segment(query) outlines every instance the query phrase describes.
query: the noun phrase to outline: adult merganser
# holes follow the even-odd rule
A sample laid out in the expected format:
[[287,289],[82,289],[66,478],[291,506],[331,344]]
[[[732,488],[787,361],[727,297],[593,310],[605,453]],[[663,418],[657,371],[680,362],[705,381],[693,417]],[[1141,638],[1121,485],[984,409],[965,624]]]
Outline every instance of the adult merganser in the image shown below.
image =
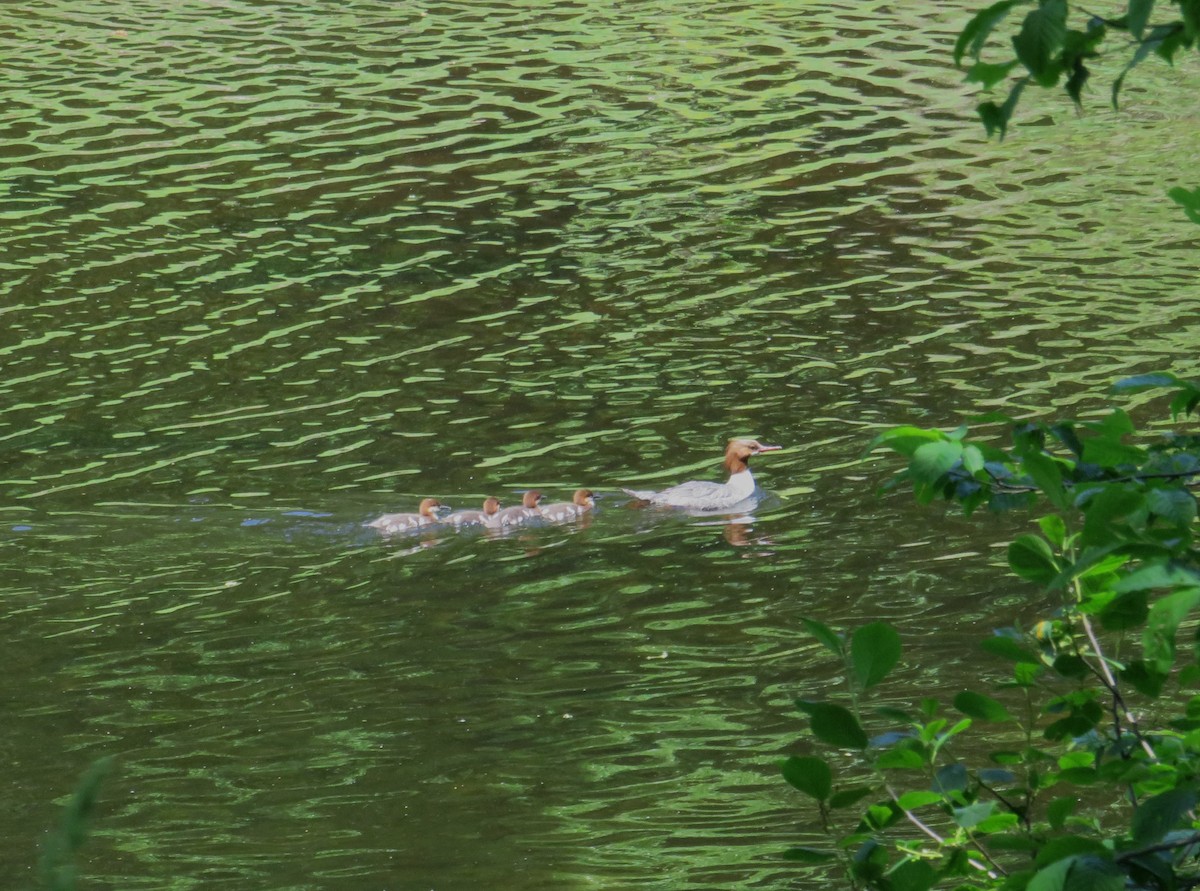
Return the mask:
[[580,518],[594,507],[594,500],[593,493],[586,489],[580,489],[575,492],[571,503],[562,502],[540,507],[540,515],[549,522],[569,522]]
[[543,496],[538,490],[530,490],[524,493],[521,506],[503,509],[495,516],[489,526],[494,527],[504,527],[523,524],[532,519],[540,518],[541,513],[537,506]]
[[387,535],[414,530],[424,526],[435,524],[439,522],[439,513],[449,509],[433,498],[425,498],[419,503],[418,513],[402,513],[386,514],[367,524],[368,527],[377,529],[383,534]]
[[750,499],[756,491],[756,484],[748,466],[748,460],[755,455],[765,452],[779,450],[782,446],[762,444],[755,440],[734,439],[729,441],[725,454],[724,465],[729,474],[728,481],[724,484],[702,481],[689,481],[662,491],[636,490],[624,489],[627,493],[652,505],[679,508],[704,512],[726,510],[739,506]]
[[481,525],[488,526],[493,525],[496,516],[500,510],[500,501],[494,497],[487,497],[483,503],[482,510],[478,511],[462,511],[451,514],[445,518],[444,522],[457,528],[470,525]]

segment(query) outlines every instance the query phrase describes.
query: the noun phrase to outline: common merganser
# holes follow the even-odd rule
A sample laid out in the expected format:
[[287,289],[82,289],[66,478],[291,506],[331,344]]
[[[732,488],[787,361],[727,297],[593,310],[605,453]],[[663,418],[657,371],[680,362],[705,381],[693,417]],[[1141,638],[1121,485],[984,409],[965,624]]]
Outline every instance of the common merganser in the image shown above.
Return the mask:
[[562,502],[540,507],[540,515],[549,522],[569,522],[580,518],[594,507],[594,500],[593,493],[586,489],[579,489],[574,494],[572,502]]
[[478,511],[462,511],[451,514],[442,521],[457,528],[469,525],[480,525],[489,526],[493,524],[497,515],[500,511],[500,501],[494,497],[487,497],[483,503],[482,510]]
[[377,529],[383,534],[388,535],[413,530],[421,527],[439,523],[439,513],[449,509],[434,498],[425,498],[419,503],[418,513],[402,513],[386,514],[367,524],[368,527]]
[[489,525],[493,527],[504,527],[523,524],[532,519],[540,518],[541,513],[537,506],[543,496],[538,490],[530,490],[524,493],[521,506],[507,508],[500,511]]
[[748,459],[763,452],[780,450],[782,446],[762,444],[755,440],[734,439],[729,441],[725,454],[724,465],[729,474],[728,482],[722,484],[704,481],[689,481],[662,491],[636,490],[624,489],[627,493],[652,505],[708,512],[734,508],[751,499],[756,490],[756,484],[748,465]]

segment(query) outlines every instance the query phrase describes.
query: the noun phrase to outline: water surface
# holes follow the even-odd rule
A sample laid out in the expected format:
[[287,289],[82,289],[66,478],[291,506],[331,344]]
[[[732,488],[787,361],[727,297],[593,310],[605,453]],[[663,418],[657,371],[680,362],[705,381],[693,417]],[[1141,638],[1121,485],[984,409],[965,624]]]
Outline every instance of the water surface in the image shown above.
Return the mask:
[[[953,424],[973,410],[1096,412],[1099,391],[1118,376],[1163,368],[1196,373],[1195,235],[1162,196],[1196,169],[1187,73],[1146,65],[1118,118],[1097,99],[1081,119],[1059,98],[1029,96],[1008,142],[986,144],[947,53],[966,6],[667,2],[487,3],[49,2],[14,10],[0,34],[7,100],[1,112],[0,505],[4,566],[6,812],[0,819],[0,880],[29,884],[37,839],[79,771],[104,753],[118,756],[82,867],[93,888],[775,888],[807,880],[777,853],[815,833],[814,814],[777,778],[777,758],[807,750],[793,697],[834,695],[840,672],[799,629],[803,615],[850,626],[883,617],[900,625],[908,647],[894,702],[981,673],[966,644],[993,626],[1045,611],[1040,593],[996,571],[1003,543],[1027,518],[961,519],[874,493],[887,462],[858,463],[869,436],[890,423]],[[461,509],[537,486],[560,498],[585,485],[602,495],[592,523],[495,538],[470,534],[380,541],[361,522],[433,494]],[[626,511],[618,489],[717,477],[725,438],[747,434],[789,446],[754,465],[776,500],[749,524],[730,527]]]

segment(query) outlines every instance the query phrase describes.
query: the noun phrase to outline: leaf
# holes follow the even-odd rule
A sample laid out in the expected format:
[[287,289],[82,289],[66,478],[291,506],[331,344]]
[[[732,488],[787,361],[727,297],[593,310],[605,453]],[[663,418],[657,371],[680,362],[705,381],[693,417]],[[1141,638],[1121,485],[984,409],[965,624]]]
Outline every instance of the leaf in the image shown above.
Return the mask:
[[1197,505],[1195,497],[1188,491],[1176,488],[1155,488],[1146,493],[1146,503],[1152,513],[1170,522],[1180,526],[1189,526],[1197,517]]
[[1071,504],[1063,486],[1061,468],[1054,459],[1042,452],[1031,452],[1023,457],[1022,466],[1038,487],[1042,490],[1053,505],[1060,510],[1066,508]]
[[1135,845],[1142,846],[1159,842],[1168,832],[1181,824],[1189,811],[1197,805],[1197,794],[1194,789],[1184,788],[1176,788],[1143,801],[1134,814],[1131,825],[1131,831]]
[[903,810],[911,810],[932,804],[941,803],[945,799],[938,793],[926,790],[914,790],[903,794],[897,799],[897,803]]
[[1047,540],[1057,548],[1062,548],[1065,543],[1067,532],[1064,520],[1057,513],[1038,519],[1038,524]]
[[785,860],[812,864],[825,863],[838,858],[836,854],[802,846],[788,848],[782,855]]
[[962,808],[953,808],[953,816],[954,822],[964,829],[971,829],[992,815],[996,806],[996,802],[989,800],[975,803]]
[[1173,588],[1183,586],[1195,586],[1200,584],[1200,576],[1182,567],[1161,563],[1145,564],[1121,579],[1113,587],[1117,592],[1138,591],[1157,588]]
[[919,753],[910,749],[892,749],[881,754],[876,760],[876,767],[881,770],[894,769],[919,769],[924,766],[924,762]]
[[1084,505],[1085,521],[1080,540],[1084,547],[1104,547],[1122,538],[1119,534],[1114,534],[1113,525],[1117,523],[1127,524],[1145,509],[1145,499],[1140,493],[1122,484],[1110,484],[1099,491],[1099,493]]
[[1000,0],[976,14],[961,31],[956,41],[953,53],[954,65],[959,66],[965,53],[969,50],[971,57],[978,59],[983,46],[991,32],[1003,19],[1012,8],[1025,0]]
[[1162,674],[1168,673],[1174,664],[1176,646],[1175,641],[1178,626],[1186,616],[1200,601],[1200,588],[1185,588],[1164,596],[1154,603],[1150,610],[1143,638],[1145,658],[1148,667]]
[[977,111],[985,127],[986,134],[989,138],[998,131],[1001,141],[1006,134],[1007,127],[1024,88],[1031,79],[1027,76],[1016,82],[1002,106],[990,101],[986,101],[977,106]]
[[1106,630],[1122,630],[1140,626],[1146,621],[1149,611],[1146,592],[1142,590],[1135,590],[1117,596],[1100,611],[1099,618],[1102,625]]
[[944,793],[964,790],[968,783],[968,773],[966,767],[959,763],[952,763],[939,768],[935,774],[932,786],[933,790]]
[[883,622],[875,622],[857,629],[852,636],[851,645],[851,657],[856,679],[861,689],[866,690],[883,680],[899,660],[901,653],[901,643],[899,635],[891,626]]
[[1125,873],[1110,860],[1111,854],[1106,851],[1101,855],[1084,855],[1076,860],[1069,872],[1064,891],[1126,891]]
[[1134,660],[1126,664],[1120,673],[1121,679],[1127,682],[1144,695],[1155,698],[1160,696],[1168,676],[1164,673],[1159,672],[1142,660]]
[[[1200,0],[1179,0],[1184,26],[1185,37],[1192,42],[1200,36]],[[1200,222],[1200,220],[1193,221]]]
[[1078,803],[1078,798],[1074,796],[1063,796],[1050,803],[1046,809],[1046,816],[1051,828],[1057,830],[1062,828],[1065,823],[1067,817],[1071,815]]
[[1043,0],[1039,7],[1028,13],[1017,36],[1013,37],[1013,45],[1018,58],[1039,86],[1050,87],[1056,84],[1062,69],[1056,59],[1067,33],[1066,23],[1067,7],[1066,0]]
[[876,791],[874,788],[868,785],[859,785],[842,790],[835,793],[829,798],[829,806],[832,810],[852,805]]
[[1104,437],[1095,437],[1084,441],[1084,451],[1083,458],[1085,462],[1097,464],[1106,467],[1115,467],[1126,464],[1139,464],[1146,460],[1147,454],[1145,450],[1135,446],[1123,444],[1115,440]]
[[[1111,392],[1115,394],[1120,393],[1138,393],[1148,390],[1176,385],[1180,381],[1175,375],[1168,373],[1151,373],[1123,378],[1112,385]],[[1198,211],[1200,209],[1200,189],[1197,189],[1196,198]],[[1174,198],[1173,193],[1183,189],[1173,189],[1168,194]]]
[[1128,0],[1127,25],[1130,32],[1136,39],[1141,40],[1153,9],[1154,0]]
[[1024,579],[1045,585],[1050,583],[1059,575],[1060,567],[1047,542],[1041,537],[1027,534],[1019,537],[1010,544],[1008,550],[1008,559],[1010,567],[1015,574]]
[[[1169,190],[1167,194],[1174,202],[1183,207],[1186,214],[1192,222],[1200,224],[1200,187],[1190,192],[1181,187],[1176,187]],[[1196,2],[1197,15],[1200,19],[1200,2]],[[1200,20],[1196,26],[1200,28]],[[1163,387],[1171,384],[1162,384]],[[1170,376],[1174,384],[1173,376]]]
[[939,878],[938,872],[928,863],[923,860],[911,859],[902,862],[888,873],[889,887],[893,891],[927,891],[935,885]]
[[887,430],[880,434],[871,442],[866,451],[870,452],[881,446],[886,446],[910,459],[921,445],[932,442],[946,441],[946,435],[936,430],[929,430],[912,426],[900,426]]
[[843,637],[824,624],[812,619],[802,617],[801,622],[808,631],[821,643],[836,655],[842,656],[844,652]]
[[830,795],[832,788],[832,773],[828,764],[820,757],[798,757],[794,756],[786,759],[781,766],[781,772],[787,782],[795,788],[819,801],[825,801]]
[[909,472],[914,484],[918,501],[922,503],[928,503],[936,493],[934,486],[944,477],[947,472],[959,462],[963,448],[961,442],[948,440],[937,442],[930,442],[919,446],[913,454],[909,467]]
[[972,718],[992,722],[1003,722],[1013,720],[1012,716],[1000,702],[986,695],[971,691],[963,691],[956,696],[953,703],[955,708]]
[[1138,48],[1119,76],[1114,80],[1111,91],[1111,99],[1114,110],[1118,110],[1118,97],[1124,81],[1129,72],[1148,57],[1158,46],[1162,38],[1152,35],[1142,41]]
[[968,70],[965,77],[966,82],[980,84],[981,89],[987,90],[1006,79],[1019,62],[1014,59],[1008,62],[996,64],[979,61],[975,62]]
[[1074,857],[1057,861],[1051,865],[1037,872],[1025,887],[1025,891],[1065,891],[1068,875],[1074,862]]
[[1035,865],[1041,868],[1068,857],[1076,857],[1082,854],[1104,854],[1108,851],[1100,841],[1080,836],[1068,835],[1051,840],[1040,849],[1035,860]]
[[797,706],[809,715],[811,730],[819,740],[836,747],[864,750],[870,740],[853,714],[843,707],[832,704],[797,700]]
[[985,639],[980,644],[981,648],[993,655],[999,656],[1014,662],[1037,663],[1038,659],[1031,651],[1022,646],[1010,636],[996,635]]

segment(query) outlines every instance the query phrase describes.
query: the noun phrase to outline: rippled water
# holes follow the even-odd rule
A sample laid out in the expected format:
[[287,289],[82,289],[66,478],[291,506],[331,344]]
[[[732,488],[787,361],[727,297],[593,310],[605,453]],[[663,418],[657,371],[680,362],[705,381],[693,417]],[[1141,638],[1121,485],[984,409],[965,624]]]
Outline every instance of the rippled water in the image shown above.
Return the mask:
[[[47,2],[13,9],[0,32],[6,99],[0,111],[0,426],[4,580],[6,812],[0,817],[0,880],[27,883],[39,833],[85,764],[106,753],[118,757],[82,868],[94,888],[781,888],[806,879],[777,852],[813,830],[811,813],[776,777],[775,759],[803,748],[794,695],[826,695],[838,672],[798,630],[801,615],[849,625],[882,616],[901,624],[909,648],[897,699],[980,668],[961,649],[983,629],[1041,609],[1040,595],[988,568],[1020,518],[963,520],[872,494],[884,468],[856,460],[874,429],[897,422],[952,424],[977,407],[1088,412],[1112,378],[1157,368],[1196,373],[1195,235],[1162,196],[1195,172],[1195,115],[1183,72],[1141,68],[1119,119],[1096,99],[1080,120],[1057,98],[1029,97],[1009,142],[986,144],[947,52],[966,5],[598,3]],[[380,542],[360,523],[431,494],[461,508],[536,486],[563,497],[582,484],[602,495],[592,523],[495,538],[467,534]],[[618,487],[717,477],[723,440],[743,433],[790,447],[755,464],[779,502],[749,526],[725,527],[625,511]]]

